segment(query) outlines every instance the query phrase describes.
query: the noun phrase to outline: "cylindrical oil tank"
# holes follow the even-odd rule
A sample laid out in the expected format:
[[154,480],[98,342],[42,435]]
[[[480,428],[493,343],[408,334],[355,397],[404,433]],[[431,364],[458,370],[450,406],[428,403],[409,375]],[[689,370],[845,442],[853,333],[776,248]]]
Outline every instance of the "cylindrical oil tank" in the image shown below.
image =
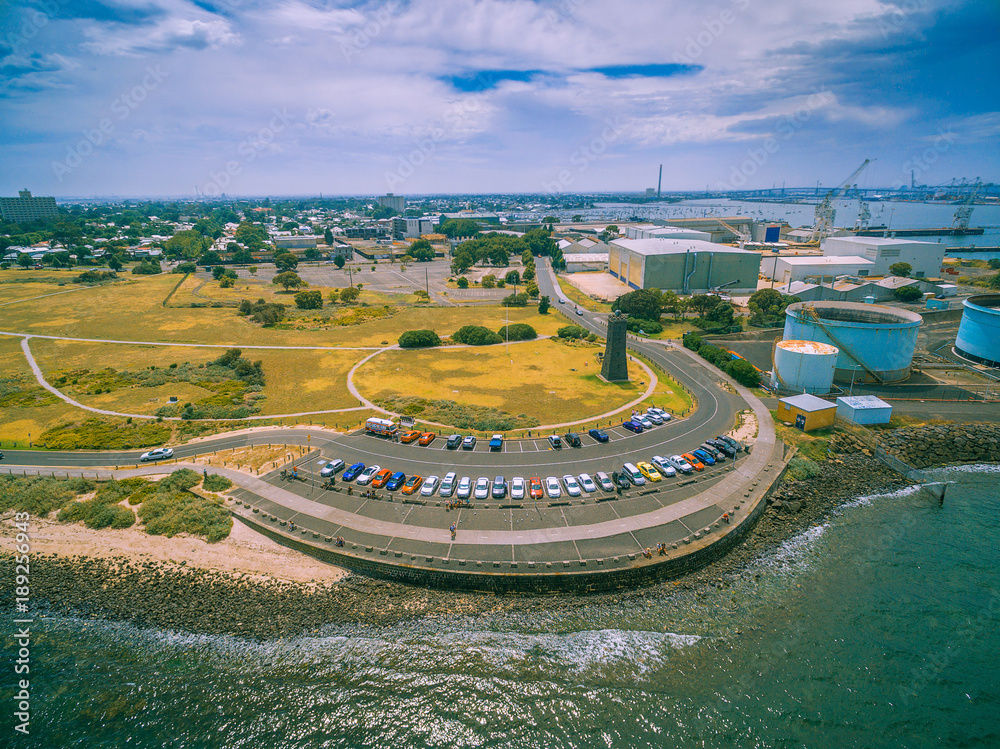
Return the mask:
[[808,340],[836,346],[839,350],[834,379],[839,382],[896,382],[908,378],[922,316],[913,312],[883,305],[834,301],[797,302],[787,307],[783,338],[790,340]]
[[782,340],[776,344],[773,364],[774,370],[773,384],[796,393],[827,393],[831,391],[839,351],[836,346],[813,341],[801,340]]
[[974,361],[993,367],[1000,367],[1000,294],[972,296],[963,302],[964,309],[956,340],[956,349],[959,354]]

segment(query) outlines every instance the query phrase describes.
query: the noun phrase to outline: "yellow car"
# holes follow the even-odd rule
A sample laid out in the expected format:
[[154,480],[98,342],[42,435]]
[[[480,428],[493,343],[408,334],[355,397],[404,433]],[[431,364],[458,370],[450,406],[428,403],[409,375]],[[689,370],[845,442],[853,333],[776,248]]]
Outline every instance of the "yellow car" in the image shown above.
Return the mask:
[[652,464],[644,462],[638,462],[637,467],[644,477],[651,482],[657,482],[662,480],[662,476],[656,468]]

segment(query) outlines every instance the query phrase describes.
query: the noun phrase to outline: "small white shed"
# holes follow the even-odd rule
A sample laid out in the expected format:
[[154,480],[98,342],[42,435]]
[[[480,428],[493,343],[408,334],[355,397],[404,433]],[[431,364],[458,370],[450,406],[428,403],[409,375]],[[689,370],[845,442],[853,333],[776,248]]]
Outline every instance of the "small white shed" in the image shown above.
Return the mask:
[[838,397],[836,401],[837,405],[836,416],[856,424],[867,425],[889,423],[893,406],[875,396],[868,395]]

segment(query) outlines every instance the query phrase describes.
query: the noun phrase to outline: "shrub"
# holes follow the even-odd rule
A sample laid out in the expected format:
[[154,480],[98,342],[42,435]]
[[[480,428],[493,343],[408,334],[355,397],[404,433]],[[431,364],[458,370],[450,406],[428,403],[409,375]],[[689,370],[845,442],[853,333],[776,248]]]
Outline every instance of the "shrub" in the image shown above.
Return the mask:
[[787,475],[794,480],[803,480],[819,476],[822,472],[821,467],[816,463],[808,458],[796,455],[789,462]]
[[37,446],[52,450],[89,449],[93,450],[116,449],[131,449],[159,445],[167,441],[171,434],[171,429],[161,424],[145,420],[139,423],[112,422],[92,417],[81,422],[69,422],[52,428],[41,434],[35,442]]
[[657,334],[663,331],[663,326],[658,322],[652,320],[630,317],[626,324],[627,331],[638,333],[640,330],[647,334]]
[[698,351],[704,343],[702,338],[696,333],[692,332],[687,332],[682,337],[682,343],[687,348],[694,351]]
[[220,279],[220,288],[231,288],[235,285],[235,280],[229,276],[225,276]]
[[898,301],[906,303],[911,303],[921,298],[923,294],[916,285],[909,285],[897,288],[893,290],[893,296]]
[[578,340],[584,338],[588,334],[587,330],[580,326],[571,324],[560,328],[557,332],[559,338],[574,340]]
[[537,333],[533,327],[524,323],[516,323],[504,326],[497,332],[501,339],[513,341],[530,340],[537,338]]
[[529,295],[525,292],[508,295],[501,300],[501,305],[507,307],[526,307],[529,300]]
[[113,271],[99,271],[91,270],[84,272],[73,279],[73,283],[84,284],[88,284],[101,283],[105,281],[117,279],[117,274]]
[[61,508],[73,501],[76,496],[94,491],[95,483],[88,479],[72,479],[64,480],[38,476],[26,477],[15,477],[11,475],[1,475],[0,480],[0,511],[5,512],[11,510],[22,512],[27,512],[36,517],[45,517],[53,511]]
[[222,492],[230,488],[234,483],[226,477],[215,474],[207,475],[203,480],[202,486],[206,491],[217,492]]
[[228,536],[232,525],[232,520],[227,510],[216,502],[190,493],[178,491],[157,493],[143,503],[138,514],[145,524],[145,531],[150,534],[171,537],[179,533],[187,533],[205,537],[209,543],[219,542]]
[[467,289],[469,285],[469,282],[467,278],[461,275],[457,280],[457,284],[458,288],[463,289]]
[[440,337],[432,330],[420,329],[422,330],[413,330],[404,332],[398,339],[398,343],[401,348],[409,348],[432,347],[440,345],[441,341]]
[[451,336],[451,340],[456,343],[471,345],[485,345],[501,343],[505,340],[489,329],[482,326],[468,325],[462,327]]
[[184,274],[194,273],[197,269],[196,263],[192,261],[188,261],[179,264],[172,269],[171,273]]
[[340,298],[343,303],[353,303],[360,297],[360,290],[357,288],[348,286],[340,291]]
[[747,361],[743,359],[734,359],[725,364],[725,371],[734,379],[739,383],[747,387],[757,387],[760,383],[760,377],[758,371]]
[[482,277],[481,282],[482,288],[490,289],[496,287],[496,278],[493,274],[489,274]]
[[140,261],[140,264],[134,267],[131,272],[136,275],[149,275],[158,274],[162,272],[161,268],[158,261],[148,260],[149,259]]
[[173,490],[184,491],[192,488],[202,481],[202,477],[196,472],[191,469],[185,468],[174,471],[170,475],[159,482],[158,491],[168,491]]
[[321,309],[324,305],[321,291],[305,291],[297,293],[294,297],[295,302],[297,307],[304,310]]
[[538,310],[539,314],[547,314],[550,307],[550,298],[544,294],[539,300],[538,305]]
[[429,294],[426,290],[418,289],[413,292],[416,297],[421,300],[429,300]]

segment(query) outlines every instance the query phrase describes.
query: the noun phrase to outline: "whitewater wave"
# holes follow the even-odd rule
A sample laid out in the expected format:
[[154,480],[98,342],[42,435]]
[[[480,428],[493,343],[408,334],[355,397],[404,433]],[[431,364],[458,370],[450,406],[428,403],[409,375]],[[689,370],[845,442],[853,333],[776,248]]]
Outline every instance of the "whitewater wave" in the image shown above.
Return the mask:
[[861,495],[845,502],[838,506],[834,511],[839,511],[852,508],[871,505],[878,500],[903,498],[919,492],[922,486],[918,485],[911,485],[892,492],[878,493],[866,495]]

